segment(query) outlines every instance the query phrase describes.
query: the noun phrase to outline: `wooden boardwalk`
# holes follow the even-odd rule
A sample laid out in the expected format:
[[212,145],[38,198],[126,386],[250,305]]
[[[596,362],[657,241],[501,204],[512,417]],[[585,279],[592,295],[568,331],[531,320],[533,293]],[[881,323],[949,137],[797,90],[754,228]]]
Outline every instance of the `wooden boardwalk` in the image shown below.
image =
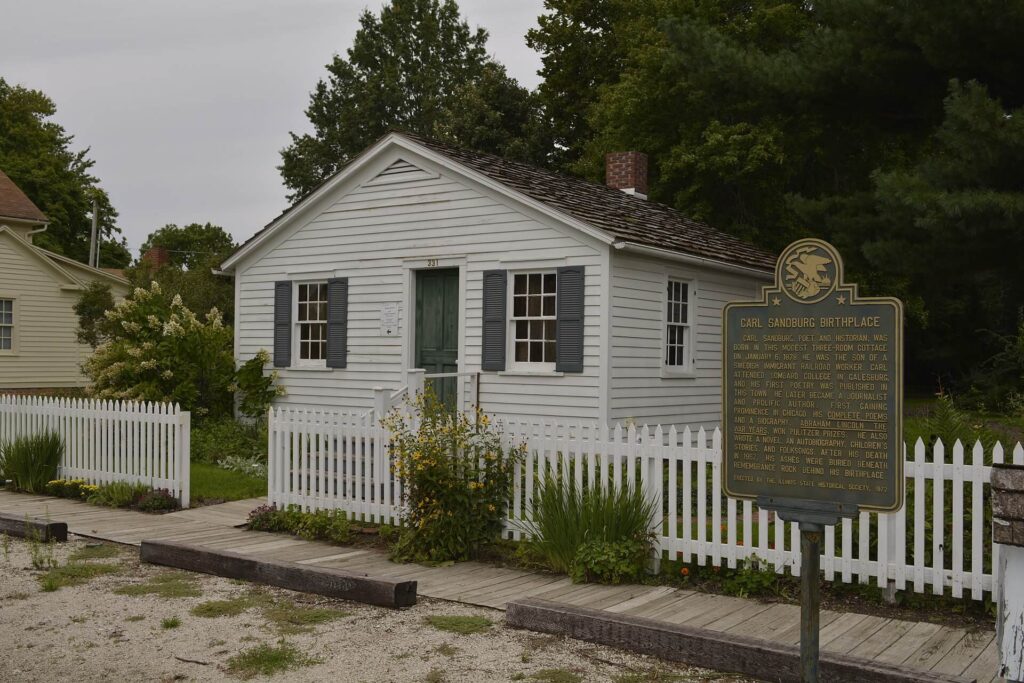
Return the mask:
[[[512,600],[533,597],[792,644],[799,643],[799,607],[664,587],[636,586],[575,585],[566,577],[491,566],[472,562],[437,568],[391,563],[384,554],[371,549],[347,548],[241,529],[249,511],[265,500],[253,499],[159,515],[95,507],[79,502],[0,491],[0,512],[40,517],[67,522],[73,534],[136,545],[144,539],[189,543],[256,556],[417,580],[419,595],[500,609]],[[970,631],[924,622],[913,622],[854,613],[823,611],[821,615],[821,649],[919,669],[968,676],[982,682],[998,681],[996,649],[993,630]]]

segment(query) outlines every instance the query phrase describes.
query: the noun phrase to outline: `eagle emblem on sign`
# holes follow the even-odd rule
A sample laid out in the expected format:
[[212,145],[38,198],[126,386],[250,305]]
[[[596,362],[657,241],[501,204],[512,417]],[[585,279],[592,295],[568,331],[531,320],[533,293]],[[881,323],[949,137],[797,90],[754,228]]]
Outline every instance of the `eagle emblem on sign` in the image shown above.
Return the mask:
[[797,300],[807,302],[819,299],[828,293],[836,284],[836,260],[817,244],[794,245],[790,252],[784,255],[782,260],[785,290]]

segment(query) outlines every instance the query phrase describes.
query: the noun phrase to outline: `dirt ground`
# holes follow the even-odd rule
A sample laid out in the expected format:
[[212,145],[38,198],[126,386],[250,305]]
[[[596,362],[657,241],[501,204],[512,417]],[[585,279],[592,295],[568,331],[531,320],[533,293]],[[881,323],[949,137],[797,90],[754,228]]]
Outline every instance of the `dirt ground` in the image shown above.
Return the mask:
[[[503,612],[425,599],[412,609],[396,611],[262,587],[216,577],[172,571],[139,563],[137,549],[77,541],[49,546],[3,537],[0,561],[0,681],[24,682],[215,681],[255,677],[259,680],[444,683],[498,681],[565,683],[600,682],[741,681],[735,677],[676,665],[578,641],[505,628]],[[467,634],[441,630],[427,620],[440,616],[477,616],[494,624],[457,621],[454,627],[481,627],[483,632]],[[268,676],[260,673],[260,667],[290,659],[290,667]]]

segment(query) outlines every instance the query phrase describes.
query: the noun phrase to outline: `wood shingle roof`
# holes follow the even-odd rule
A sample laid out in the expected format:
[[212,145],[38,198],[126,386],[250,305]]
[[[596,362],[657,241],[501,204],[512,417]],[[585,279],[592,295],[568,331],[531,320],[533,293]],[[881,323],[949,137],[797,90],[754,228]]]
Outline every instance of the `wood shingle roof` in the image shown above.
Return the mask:
[[376,150],[389,138],[400,138],[490,179],[555,211],[604,233],[615,243],[675,252],[733,266],[767,272],[774,271],[775,256],[745,241],[687,217],[671,207],[634,196],[613,188],[489,154],[466,149],[409,133],[396,131],[389,134],[353,159],[337,173],[277,217],[245,242],[225,263],[226,268],[254,243],[278,226],[288,216],[305,203],[310,201],[361,159]]
[[488,154],[468,150],[407,133],[400,134],[532,198],[569,215],[611,235],[620,241],[689,254],[727,263],[767,270],[774,270],[775,256],[747,242],[687,217],[671,207],[634,196],[613,188]]

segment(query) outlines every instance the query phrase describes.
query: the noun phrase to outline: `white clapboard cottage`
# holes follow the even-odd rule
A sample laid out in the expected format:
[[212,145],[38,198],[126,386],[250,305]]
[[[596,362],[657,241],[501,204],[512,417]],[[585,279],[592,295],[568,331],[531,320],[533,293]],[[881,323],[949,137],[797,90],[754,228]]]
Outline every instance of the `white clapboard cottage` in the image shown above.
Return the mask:
[[222,265],[235,276],[235,352],[241,362],[268,348],[288,394],[280,402],[310,408],[370,412],[383,395],[398,397],[408,385],[419,386],[420,368],[448,400],[498,416],[612,423],[714,425],[721,419],[721,311],[726,301],[753,297],[769,279],[774,258],[747,243],[689,219],[670,208],[646,200],[646,157],[635,152],[608,155],[608,187],[405,134],[391,133],[380,140],[325,183],[250,239]]

